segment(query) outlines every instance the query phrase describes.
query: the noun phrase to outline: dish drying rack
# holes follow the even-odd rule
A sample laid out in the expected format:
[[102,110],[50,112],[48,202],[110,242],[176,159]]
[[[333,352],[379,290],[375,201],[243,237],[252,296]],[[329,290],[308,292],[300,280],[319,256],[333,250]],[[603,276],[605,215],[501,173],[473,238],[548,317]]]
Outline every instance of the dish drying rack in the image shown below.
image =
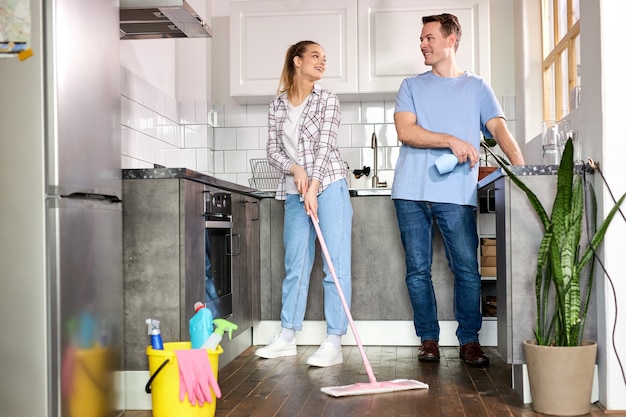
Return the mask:
[[278,185],[278,182],[281,176],[280,171],[271,165],[267,159],[262,158],[258,159],[249,159],[253,177],[249,179],[249,183],[252,188],[255,188],[260,190],[275,191]]

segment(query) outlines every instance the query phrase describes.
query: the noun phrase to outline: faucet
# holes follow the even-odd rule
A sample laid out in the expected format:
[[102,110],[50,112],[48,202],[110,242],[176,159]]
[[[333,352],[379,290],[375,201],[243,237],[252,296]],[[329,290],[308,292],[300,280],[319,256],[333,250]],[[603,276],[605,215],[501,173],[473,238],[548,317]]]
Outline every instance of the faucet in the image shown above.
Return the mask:
[[372,135],[371,143],[371,147],[374,151],[374,155],[373,170],[374,170],[372,178],[372,188],[387,187],[386,181],[379,181],[378,176],[378,165],[377,161],[378,157],[378,146],[376,133],[374,132]]

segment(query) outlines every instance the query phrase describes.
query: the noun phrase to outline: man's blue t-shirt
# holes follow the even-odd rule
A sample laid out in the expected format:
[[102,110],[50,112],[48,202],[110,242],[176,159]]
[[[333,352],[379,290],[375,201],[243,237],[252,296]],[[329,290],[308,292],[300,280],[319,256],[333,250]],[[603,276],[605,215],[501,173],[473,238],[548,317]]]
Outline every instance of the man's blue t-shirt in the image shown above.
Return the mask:
[[[503,112],[491,88],[482,78],[467,72],[457,78],[442,78],[429,71],[404,80],[397,95],[395,112],[410,112],[416,115],[418,125],[432,132],[451,134],[473,145],[479,153],[480,148],[481,130],[486,137],[492,137],[485,126],[486,122],[495,117],[504,117]],[[450,148],[416,148],[403,144],[396,164],[391,199],[399,199],[459,204],[476,206],[478,163],[470,171],[469,162],[457,165],[455,169],[448,174],[440,175],[435,166],[435,160],[444,153],[451,153]]]

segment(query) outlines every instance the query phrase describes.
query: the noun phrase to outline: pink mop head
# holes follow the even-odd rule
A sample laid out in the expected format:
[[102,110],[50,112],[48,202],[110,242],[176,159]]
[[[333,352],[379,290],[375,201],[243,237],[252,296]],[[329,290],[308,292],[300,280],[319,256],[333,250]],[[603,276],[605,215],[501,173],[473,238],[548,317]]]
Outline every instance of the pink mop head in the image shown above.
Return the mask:
[[332,387],[325,387],[321,388],[322,392],[335,397],[369,394],[384,393],[407,390],[418,389],[427,389],[429,388],[428,384],[416,380],[402,379],[398,379],[389,381],[369,383],[357,383],[349,385]]
[[383,393],[415,389],[426,389],[430,387],[426,384],[415,380],[403,379],[398,379],[390,381],[378,382],[375,377],[370,363],[366,355],[341,287],[339,282],[326,245],[317,219],[311,216],[312,221],[324,256],[327,262],[329,270],[332,276],[355,339],[362,357],[366,371],[370,380],[370,383],[356,383],[351,385],[332,387],[325,387],[321,388],[322,392],[335,397],[357,395]]

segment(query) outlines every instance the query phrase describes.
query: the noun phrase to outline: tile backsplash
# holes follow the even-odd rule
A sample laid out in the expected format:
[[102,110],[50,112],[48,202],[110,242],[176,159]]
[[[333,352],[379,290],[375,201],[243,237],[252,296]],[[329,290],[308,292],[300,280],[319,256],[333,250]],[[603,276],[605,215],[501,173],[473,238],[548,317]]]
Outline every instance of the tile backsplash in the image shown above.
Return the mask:
[[[156,165],[168,167],[183,167],[235,183],[248,186],[251,176],[250,159],[265,158],[265,146],[267,138],[267,105],[211,105],[205,101],[180,102],[144,80],[136,74],[122,67],[121,108],[122,168],[152,168]],[[376,132],[379,150],[378,159],[379,180],[391,185],[393,178],[393,172],[400,148],[393,122],[394,101],[373,101],[369,102],[349,102],[341,103],[342,118],[339,137],[340,150],[351,171],[366,166],[373,168],[372,132]],[[507,116],[510,130],[515,133],[515,97],[502,97],[500,101]]]

